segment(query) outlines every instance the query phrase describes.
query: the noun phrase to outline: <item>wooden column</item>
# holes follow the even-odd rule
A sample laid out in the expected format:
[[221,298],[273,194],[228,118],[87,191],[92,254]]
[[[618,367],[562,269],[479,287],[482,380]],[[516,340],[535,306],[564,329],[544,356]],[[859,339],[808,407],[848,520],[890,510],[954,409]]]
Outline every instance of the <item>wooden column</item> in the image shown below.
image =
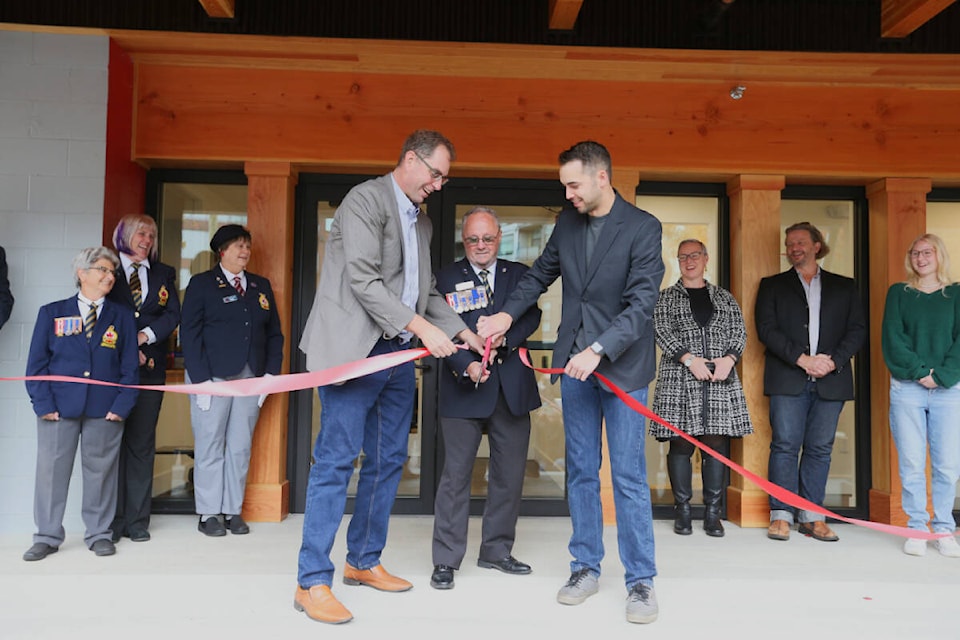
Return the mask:
[[[248,227],[253,238],[250,270],[269,279],[275,294],[282,328],[285,334],[283,372],[289,372],[290,350],[296,346],[289,343],[289,328],[291,324],[293,285],[293,249],[294,193],[297,176],[290,163],[274,162],[247,162],[244,169],[248,179]],[[244,517],[251,521],[279,522],[289,514],[289,484],[286,466],[289,398],[287,393],[269,395],[262,408],[253,438],[251,458],[244,503]]]
[[869,495],[870,520],[905,526],[907,519],[901,508],[901,489],[896,452],[889,429],[889,373],[884,364],[881,339],[881,328],[886,295],[889,285],[906,280],[903,259],[912,241],[926,230],[926,195],[932,187],[930,179],[883,179],[867,186],[869,205],[869,294],[870,298],[869,319],[872,338],[870,342],[871,436],[872,483]]
[[[760,279],[780,271],[780,255],[783,245],[780,228],[781,191],[785,185],[785,177],[768,175],[740,175],[728,182],[727,189],[730,200],[730,257],[731,291],[740,304],[747,328],[747,345],[738,367],[754,429],[754,435],[738,440],[732,440],[731,459],[761,476],[766,477],[771,435],[768,400],[763,394],[764,348],[757,337],[755,326],[755,302]],[[766,527],[769,522],[769,510],[767,494],[737,474],[731,473],[727,496],[727,519],[743,527]]]

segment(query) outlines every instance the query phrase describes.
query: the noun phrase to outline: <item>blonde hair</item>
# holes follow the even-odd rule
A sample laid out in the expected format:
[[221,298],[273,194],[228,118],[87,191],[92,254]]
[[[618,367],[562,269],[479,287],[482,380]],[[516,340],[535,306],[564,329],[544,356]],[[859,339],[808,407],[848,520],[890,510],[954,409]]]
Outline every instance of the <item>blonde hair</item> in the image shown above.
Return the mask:
[[934,234],[929,233],[925,233],[914,240],[906,252],[904,260],[905,269],[907,274],[907,286],[913,288],[919,288],[920,278],[914,269],[911,258],[911,254],[918,242],[925,241],[932,245],[937,254],[938,266],[936,275],[938,283],[942,286],[946,287],[951,283],[950,272],[950,260],[945,245],[940,237]]

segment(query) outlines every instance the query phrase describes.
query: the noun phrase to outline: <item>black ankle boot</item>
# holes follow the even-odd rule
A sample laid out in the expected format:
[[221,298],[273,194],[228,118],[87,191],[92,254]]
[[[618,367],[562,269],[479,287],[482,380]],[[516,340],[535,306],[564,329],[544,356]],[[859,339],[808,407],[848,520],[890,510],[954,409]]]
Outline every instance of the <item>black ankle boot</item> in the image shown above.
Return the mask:
[[708,536],[717,537],[723,537],[725,533],[721,520],[723,485],[725,467],[721,462],[705,454],[702,459],[703,498],[704,499],[705,511],[703,528]]
[[674,512],[675,516],[674,525],[674,532],[680,535],[692,535],[691,511],[689,502],[692,496],[692,465],[689,457],[684,455],[667,455],[667,468],[675,503]]

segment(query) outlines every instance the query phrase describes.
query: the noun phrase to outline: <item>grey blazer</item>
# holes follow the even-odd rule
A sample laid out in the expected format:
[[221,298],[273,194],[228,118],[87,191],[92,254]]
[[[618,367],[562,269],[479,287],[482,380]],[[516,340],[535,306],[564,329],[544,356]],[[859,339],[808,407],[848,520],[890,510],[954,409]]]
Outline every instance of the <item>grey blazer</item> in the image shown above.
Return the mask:
[[583,326],[588,344],[598,341],[605,350],[597,371],[628,392],[647,386],[655,375],[655,352],[653,314],[664,272],[661,250],[662,231],[660,222],[650,214],[627,203],[618,195],[595,247],[591,263],[587,265],[585,257],[586,216],[572,209],[563,210],[544,251],[517,286],[502,310],[515,319],[531,306],[558,276],[562,276],[562,301],[561,322],[553,353],[553,367],[563,367],[574,352],[574,343],[578,330]]
[[[308,371],[316,371],[365,358],[381,337],[394,338],[414,319],[415,312],[401,302],[404,263],[402,233],[392,179],[389,174],[362,183],[350,190],[336,211],[324,252],[320,281],[299,347],[306,355]],[[436,290],[430,259],[430,244],[432,225],[427,215],[421,213],[416,226],[419,254],[419,295],[415,311],[441,329],[451,338],[467,327]]]

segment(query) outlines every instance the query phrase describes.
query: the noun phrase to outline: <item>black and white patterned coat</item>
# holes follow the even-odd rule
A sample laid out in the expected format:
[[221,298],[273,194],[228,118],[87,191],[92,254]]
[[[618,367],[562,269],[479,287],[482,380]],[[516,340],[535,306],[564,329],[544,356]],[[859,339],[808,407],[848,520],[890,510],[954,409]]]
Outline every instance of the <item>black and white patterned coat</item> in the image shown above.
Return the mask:
[[[662,351],[652,411],[690,435],[723,435],[737,438],[750,434],[753,430],[742,387],[735,367],[726,380],[719,382],[700,382],[679,360],[687,352],[695,356],[712,359],[731,354],[739,360],[746,343],[746,331],[740,307],[732,295],[725,289],[706,283],[714,312],[706,327],[700,328],[693,315],[689,295],[681,282],[661,291],[655,308],[654,319],[657,344]],[[664,427],[651,421],[650,434],[660,440],[676,437]]]

